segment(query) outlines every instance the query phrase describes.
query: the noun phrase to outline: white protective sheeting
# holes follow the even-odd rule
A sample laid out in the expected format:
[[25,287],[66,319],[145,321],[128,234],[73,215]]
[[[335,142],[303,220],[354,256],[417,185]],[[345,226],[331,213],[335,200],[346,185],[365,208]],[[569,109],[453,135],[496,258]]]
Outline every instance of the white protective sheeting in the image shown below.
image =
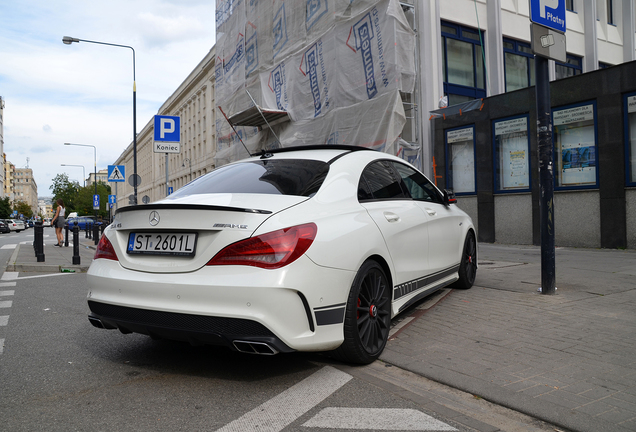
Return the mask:
[[[266,109],[287,111],[292,121],[274,126],[273,130],[237,127],[237,131],[251,152],[279,146],[277,136],[283,146],[318,144],[341,144],[358,145],[380,149],[395,154],[400,152],[398,138],[406,121],[399,91],[409,93],[413,91],[415,79],[414,51],[415,37],[397,0],[218,0],[217,5],[217,48],[215,94],[216,103],[228,117],[253,106],[250,94],[258,105]],[[246,152],[220,111],[217,120],[217,162],[226,162],[246,156]]]

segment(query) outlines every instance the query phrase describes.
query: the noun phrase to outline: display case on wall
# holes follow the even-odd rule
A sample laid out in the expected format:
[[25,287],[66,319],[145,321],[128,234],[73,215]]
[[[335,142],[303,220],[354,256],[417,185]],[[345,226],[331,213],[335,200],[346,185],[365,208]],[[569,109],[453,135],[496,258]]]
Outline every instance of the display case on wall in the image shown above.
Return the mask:
[[476,182],[475,169],[475,157],[474,126],[470,126],[446,131],[446,144],[447,178],[450,184],[448,186],[457,194],[474,194],[476,191],[475,186]]
[[598,188],[597,149],[596,114],[595,102],[589,102],[552,110],[553,111],[554,141],[554,160],[556,165],[554,173],[556,189]]
[[530,148],[528,130],[528,115],[493,121],[495,184],[495,192],[524,192],[530,190]]

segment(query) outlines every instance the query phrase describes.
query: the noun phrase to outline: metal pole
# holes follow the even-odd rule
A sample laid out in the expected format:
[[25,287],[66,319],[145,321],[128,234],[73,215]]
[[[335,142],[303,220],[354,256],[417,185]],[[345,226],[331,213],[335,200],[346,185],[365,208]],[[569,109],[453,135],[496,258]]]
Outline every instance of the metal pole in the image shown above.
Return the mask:
[[165,169],[166,187],[166,198],[169,194],[169,181],[168,162],[168,153],[165,153]]
[[79,229],[77,220],[76,220],[72,229],[73,241],[73,249],[72,264],[75,265],[79,265],[81,261],[81,259],[79,253]]
[[540,218],[541,240],[541,293],[550,295],[555,294],[555,280],[556,276],[555,261],[555,253],[554,208],[553,197],[554,193],[552,124],[551,113],[548,59],[540,56],[535,56],[536,88],[537,122],[537,135],[539,159],[540,189]]

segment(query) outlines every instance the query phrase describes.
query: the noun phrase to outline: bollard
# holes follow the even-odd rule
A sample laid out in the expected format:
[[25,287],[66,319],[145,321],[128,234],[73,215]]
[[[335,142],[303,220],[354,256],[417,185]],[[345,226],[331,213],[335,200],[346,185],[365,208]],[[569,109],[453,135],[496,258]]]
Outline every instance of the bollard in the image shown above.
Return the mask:
[[88,240],[92,238],[92,223],[88,223],[87,221]]
[[93,236],[94,244],[97,245],[99,241],[99,226],[96,222],[94,225],[93,223]]
[[100,226],[100,239],[103,234],[106,227],[106,224],[105,223],[101,223]]
[[64,246],[67,247],[68,247],[68,243],[69,229],[68,224],[65,224],[64,228],[65,230],[65,237]]
[[88,238],[89,229],[89,225],[88,222],[85,222],[85,226],[84,230],[85,234],[85,238]]
[[78,223],[76,220],[72,229],[73,241],[73,251],[72,264],[75,265],[80,265],[81,261],[79,253],[79,230]]
[[41,221],[36,222],[34,229],[34,241],[36,249],[36,254],[37,262],[44,262],[45,260],[44,248],[43,239],[44,238],[43,233],[43,225]]

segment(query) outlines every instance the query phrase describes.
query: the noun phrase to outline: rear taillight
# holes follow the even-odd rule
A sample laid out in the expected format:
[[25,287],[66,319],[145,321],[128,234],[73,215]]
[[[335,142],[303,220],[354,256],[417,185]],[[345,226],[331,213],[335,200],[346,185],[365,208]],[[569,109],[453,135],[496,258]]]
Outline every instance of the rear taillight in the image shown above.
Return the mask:
[[96,252],[93,259],[98,259],[100,258],[113,260],[118,262],[118,258],[113,247],[111,243],[105,235],[102,235],[97,246]]
[[226,247],[207,263],[207,265],[245,265],[258,267],[266,269],[276,269],[288,265],[305,253],[315,239],[317,228],[314,223],[310,223],[279,230],[243,240]]

